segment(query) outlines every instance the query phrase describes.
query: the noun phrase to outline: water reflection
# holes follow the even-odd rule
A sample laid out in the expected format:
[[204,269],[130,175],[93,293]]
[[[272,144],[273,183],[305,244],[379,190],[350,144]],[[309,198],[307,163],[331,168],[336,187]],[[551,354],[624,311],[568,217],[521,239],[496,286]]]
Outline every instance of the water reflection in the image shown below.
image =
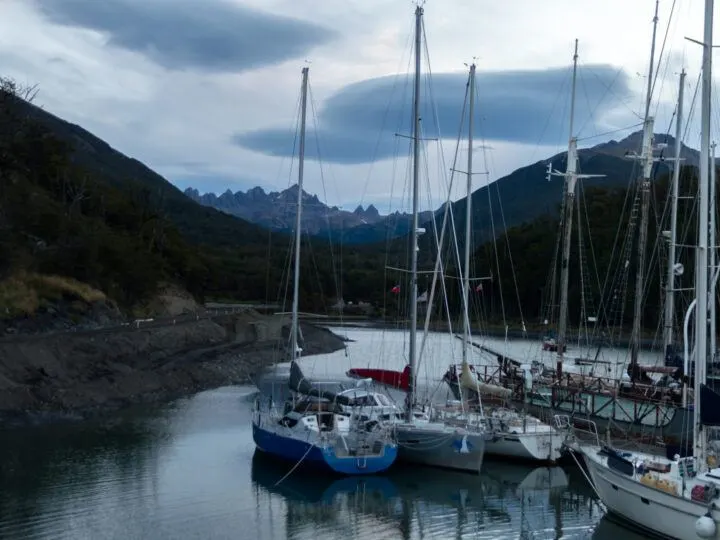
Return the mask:
[[384,476],[342,479],[319,476],[315,473],[297,470],[288,475],[289,467],[256,452],[252,464],[252,480],[256,487],[256,504],[269,506],[285,517],[282,523],[275,521],[273,538],[285,536],[299,540],[320,537],[331,533],[347,535],[351,538],[553,538],[589,538],[598,515],[595,501],[583,484],[572,484],[576,479],[561,468],[530,468],[491,462],[487,472],[478,477],[459,473],[420,468],[397,469]]
[[623,525],[610,516],[603,516],[594,531],[593,540],[608,540],[612,539],[633,540],[647,540],[648,536],[639,531],[635,531],[634,529],[628,528],[627,524]]

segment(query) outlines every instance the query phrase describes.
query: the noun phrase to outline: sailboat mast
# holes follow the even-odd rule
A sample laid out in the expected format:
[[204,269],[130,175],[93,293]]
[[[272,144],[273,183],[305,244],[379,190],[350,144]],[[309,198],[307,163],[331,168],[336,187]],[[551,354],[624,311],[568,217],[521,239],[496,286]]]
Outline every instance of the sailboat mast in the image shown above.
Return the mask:
[[656,35],[658,19],[659,0],[656,1],[655,11],[653,21],[653,30],[648,78],[647,83],[647,87],[646,104],[644,118],[646,119],[649,117],[653,82],[654,58],[656,43]]
[[682,145],[681,141],[682,133],[685,71],[681,70],[680,77],[676,124],[675,147],[675,165],[673,173],[671,199],[671,213],[670,234],[668,252],[668,261],[664,316],[664,344],[666,355],[673,342],[673,326],[676,252],[677,222],[681,151]]
[[652,88],[654,68],[654,60],[659,0],[657,0],[653,22],[653,34],[648,75],[648,79],[642,147],[641,159],[643,163],[643,173],[640,186],[641,196],[641,217],[638,242],[638,264],[636,272],[633,325],[631,337],[631,366],[637,365],[641,335],[641,328],[643,301],[642,303],[645,281],[645,266],[649,213],[650,191],[650,180],[653,163],[652,144],[653,140],[654,118],[649,115],[652,96]]
[[709,358],[712,364],[715,358],[717,345],[716,342],[716,308],[715,281],[713,277],[716,270],[716,208],[716,178],[715,155],[716,144],[714,141],[711,146],[710,171],[709,205],[710,209],[709,222],[709,262],[711,285],[710,283],[711,294],[709,298],[710,324],[710,347]]
[[299,287],[300,267],[301,220],[302,214],[303,178],[304,170],[305,137],[306,125],[307,93],[309,68],[305,66],[302,70],[301,122],[300,131],[298,173],[298,186],[297,207],[295,227],[295,249],[292,312],[291,333],[291,357],[293,361],[297,358],[298,338]]
[[695,285],[696,293],[695,356],[694,428],[693,432],[694,444],[694,454],[699,467],[705,467],[705,450],[706,443],[701,420],[700,387],[706,383],[708,298],[708,259],[709,209],[710,120],[711,79],[713,28],[713,0],[705,0],[704,36],[703,43],[701,97],[701,137],[698,194],[698,243],[696,253]]
[[469,299],[470,295],[470,259],[472,228],[472,203],[471,199],[472,193],[473,150],[474,108],[475,78],[476,67],[474,63],[470,66],[469,81],[469,111],[468,134],[468,152],[466,198],[465,235],[464,255],[463,304],[465,313],[464,316],[464,335],[462,353],[463,364],[467,362],[470,333]]
[[568,149],[565,184],[566,192],[564,207],[565,214],[564,219],[564,230],[562,260],[561,267],[560,308],[558,325],[557,352],[557,372],[558,378],[562,377],[562,365],[566,339],[568,308],[569,266],[569,262],[572,233],[572,223],[575,204],[575,188],[577,180],[577,140],[573,135],[576,87],[576,83],[578,52],[578,42],[576,38],[573,60],[573,70]]
[[411,254],[410,315],[409,372],[409,383],[406,410],[406,419],[409,423],[412,419],[412,409],[415,399],[416,336],[417,330],[417,295],[418,291],[417,280],[418,237],[419,189],[419,159],[420,125],[421,120],[419,103],[420,95],[421,43],[422,22],[423,8],[418,5],[415,12],[416,21],[415,30],[415,68],[413,122],[413,185],[412,208]]

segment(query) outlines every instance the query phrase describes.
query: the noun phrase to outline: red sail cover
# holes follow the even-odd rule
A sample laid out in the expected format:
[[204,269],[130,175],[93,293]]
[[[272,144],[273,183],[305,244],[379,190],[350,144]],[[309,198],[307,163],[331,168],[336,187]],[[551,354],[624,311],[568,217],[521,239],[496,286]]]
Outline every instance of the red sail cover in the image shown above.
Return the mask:
[[352,368],[347,373],[348,377],[361,378],[370,378],[376,382],[382,384],[398,389],[406,391],[409,389],[410,367],[408,364],[402,372],[392,370],[361,368]]

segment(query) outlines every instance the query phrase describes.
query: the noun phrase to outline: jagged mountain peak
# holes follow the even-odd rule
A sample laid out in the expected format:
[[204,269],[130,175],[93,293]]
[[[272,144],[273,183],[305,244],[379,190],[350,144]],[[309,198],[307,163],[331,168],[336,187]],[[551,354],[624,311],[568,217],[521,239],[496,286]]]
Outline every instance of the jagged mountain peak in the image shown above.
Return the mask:
[[[244,191],[239,190],[234,193],[229,189],[219,195],[212,193],[205,193],[201,195],[197,189],[189,188],[184,191],[187,196],[203,205],[210,206],[253,222],[277,230],[289,230],[293,228],[296,211],[296,204],[299,186],[296,182],[283,190],[266,192],[260,185]],[[352,212],[340,209],[336,206],[330,207],[321,202],[316,194],[311,194],[303,189],[303,217],[304,227],[312,233],[337,226],[344,229],[362,225],[367,226],[383,221],[385,217],[381,215],[374,206],[370,204],[365,210],[361,204]]]

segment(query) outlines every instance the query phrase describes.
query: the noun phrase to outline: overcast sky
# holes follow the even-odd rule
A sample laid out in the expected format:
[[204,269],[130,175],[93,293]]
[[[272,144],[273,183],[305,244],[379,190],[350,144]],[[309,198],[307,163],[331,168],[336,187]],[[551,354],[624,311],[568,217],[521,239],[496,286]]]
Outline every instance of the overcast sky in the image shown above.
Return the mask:
[[[357,204],[375,203],[382,213],[398,207],[406,195],[408,140],[394,135],[410,130],[412,37],[415,6],[408,0],[1,0],[0,5],[0,73],[40,87],[37,103],[52,113],[86,128],[120,151],[142,161],[181,188],[191,186],[203,191],[245,190],[257,185],[280,190],[297,181],[291,167],[302,67],[310,65],[311,105],[308,115],[306,189],[326,202],[353,209]],[[573,39],[580,39],[576,129],[582,147],[621,137],[640,128],[651,41],[654,0],[429,0],[423,8],[431,75],[423,79],[423,124],[426,141],[423,207],[434,206],[442,199],[443,171],[449,169],[457,138],[469,62],[477,58],[476,171],[488,171],[491,180],[562,150],[567,144]],[[700,67],[700,47],[686,41],[684,36],[702,39],[702,0],[677,0],[669,31],[667,27],[673,0],[660,1],[657,56],[668,32],[653,100],[657,132],[667,132],[676,98],[678,71],[688,70],[687,94],[692,97]],[[686,143],[697,147],[698,126],[696,113]],[[475,188],[488,180],[479,174],[474,180]]]

